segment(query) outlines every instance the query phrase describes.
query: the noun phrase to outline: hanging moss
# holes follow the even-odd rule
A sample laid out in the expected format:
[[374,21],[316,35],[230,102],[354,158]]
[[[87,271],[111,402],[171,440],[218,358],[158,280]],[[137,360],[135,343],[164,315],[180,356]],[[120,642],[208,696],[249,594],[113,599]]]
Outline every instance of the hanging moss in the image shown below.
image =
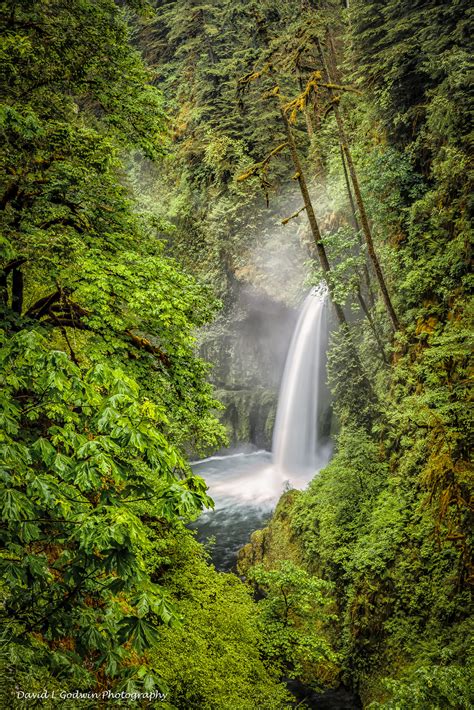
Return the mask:
[[277,405],[277,394],[273,391],[261,388],[257,388],[250,390],[218,390],[216,394],[219,400],[224,404],[225,408],[220,414],[220,419],[226,427],[230,446],[235,446],[245,443],[250,443],[267,450],[271,450],[271,440]]

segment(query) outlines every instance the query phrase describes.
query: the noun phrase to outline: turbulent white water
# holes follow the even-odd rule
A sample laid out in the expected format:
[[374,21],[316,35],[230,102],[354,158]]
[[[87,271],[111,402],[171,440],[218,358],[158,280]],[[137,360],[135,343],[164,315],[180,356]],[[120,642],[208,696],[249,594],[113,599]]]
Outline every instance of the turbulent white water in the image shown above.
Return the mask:
[[277,473],[290,478],[304,476],[308,473],[314,473],[327,456],[321,449],[318,433],[318,408],[320,404],[319,396],[322,380],[322,367],[325,354],[326,312],[327,294],[320,289],[313,289],[306,298],[303,304],[293,336],[287,358],[278,401],[278,406],[273,438],[273,463]]
[[214,537],[214,543],[211,549],[212,560],[218,570],[230,570],[235,563],[238,550],[246,544],[252,532],[264,526],[269,518],[282,491],[282,483],[275,484],[270,452],[258,451],[257,452],[232,454],[225,456],[217,456],[193,463],[193,471],[204,478],[209,487],[209,492],[215,504],[215,509],[203,512],[198,520],[190,526],[198,531],[198,539],[204,543]]

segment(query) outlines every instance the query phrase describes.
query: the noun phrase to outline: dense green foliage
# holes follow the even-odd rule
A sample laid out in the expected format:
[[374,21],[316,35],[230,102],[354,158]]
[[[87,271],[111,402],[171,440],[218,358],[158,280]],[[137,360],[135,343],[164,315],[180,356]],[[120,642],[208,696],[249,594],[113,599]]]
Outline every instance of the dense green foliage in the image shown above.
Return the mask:
[[[2,338],[0,378],[2,386],[1,451],[2,493],[2,614],[8,621],[2,658],[7,692],[19,687],[28,691],[120,688],[167,691],[164,668],[156,669],[144,650],[159,644],[158,626],[180,624],[181,616],[159,574],[148,571],[152,548],[149,520],[159,520],[166,534],[184,535],[183,524],[210,503],[203,481],[191,475],[182,452],[216,446],[224,437],[211,411],[216,404],[205,378],[208,367],[194,356],[194,329],[210,319],[217,305],[210,294],[165,255],[161,237],[169,228],[134,202],[125,171],[131,152],[157,159],[166,143],[165,122],[160,94],[150,84],[151,74],[131,46],[125,14],[112,1],[97,2],[8,3],[4,10],[3,65],[7,99],[2,107],[3,161],[4,172],[1,292]],[[243,655],[259,656],[257,637],[249,636]],[[272,683],[261,665],[262,687]]]
[[[5,623],[0,654],[8,706],[16,704],[15,689],[160,691],[166,695],[162,708],[284,709],[290,701],[281,680],[293,678],[317,690],[344,682],[359,692],[365,708],[470,708],[473,703],[468,589],[472,578],[472,472],[470,465],[469,357],[472,350],[468,127],[468,11],[466,2],[353,0],[344,10],[340,3],[168,0],[161,2],[98,0],[7,0],[2,5],[2,231],[0,235],[0,458],[2,534],[0,602]],[[225,440],[205,362],[196,356],[196,331],[215,319],[221,298],[225,309],[213,332],[223,358],[230,358],[226,318],[237,303],[243,281],[291,304],[303,288],[302,268],[308,284],[326,280],[341,328],[334,323],[328,370],[338,428],[335,458],[302,494],[289,495],[267,532],[253,537],[259,565],[244,571],[259,600],[232,574],[216,573],[186,527],[210,502],[204,482],[190,472],[187,456],[217,449]],[[251,405],[268,413],[273,393],[263,390],[265,408],[255,389]]]
[[336,617],[330,612],[333,601],[330,595],[331,585],[324,580],[315,578],[302,569],[287,561],[282,561],[275,570],[266,571],[261,565],[254,566],[249,573],[249,579],[265,595],[259,603],[260,621],[265,642],[265,653],[283,666],[283,672],[289,677],[300,679],[304,682],[314,682],[316,678],[323,687],[331,684],[338,673],[338,655],[333,651],[324,631]]
[[[342,650],[347,663],[346,670],[358,683],[364,698],[387,697],[387,690],[394,690],[396,699],[405,682],[407,698],[412,683],[416,688],[423,666],[428,675],[450,678],[468,707],[468,687],[471,674],[468,609],[469,593],[459,582],[459,555],[453,543],[445,543],[440,549],[434,528],[436,520],[408,476],[404,478],[395,472],[389,477],[382,453],[369,442],[363,443],[363,432],[345,432],[339,442],[340,451],[331,464],[295,504],[291,524],[303,547],[305,561],[309,568],[336,584],[339,608],[343,621],[341,625]],[[380,677],[401,678],[401,685],[380,683]],[[432,694],[442,707],[457,707],[449,704],[433,690]]]
[[[176,472],[185,465],[157,428],[161,411],[149,400],[139,401],[137,384],[121,371],[100,364],[83,373],[64,352],[48,349],[43,337],[33,331],[23,331],[2,342],[2,517],[7,525],[1,536],[6,552],[1,561],[6,613],[13,623],[10,632],[16,636],[15,660],[21,664],[53,666],[61,676],[90,688],[95,678],[90,674],[101,669],[106,675],[117,676],[125,657],[133,650],[141,654],[157,637],[152,620],[172,623],[176,616],[160,586],[152,583],[144,568],[143,557],[149,547],[147,530],[140,516],[138,501],[156,501],[149,509],[169,522],[192,514],[207,502],[203,481],[190,477],[181,482]],[[147,688],[154,686],[153,675],[138,675]],[[89,658],[86,668],[78,666],[79,658]],[[36,639],[25,644],[25,632]],[[21,654],[24,645],[28,656]]]
[[201,547],[195,542],[187,531],[163,537],[162,532],[152,539],[155,551],[150,557],[150,565],[155,574],[159,569],[160,576],[181,619],[180,626],[161,626],[159,630],[159,642],[150,657],[152,666],[168,686],[172,702],[169,707],[196,708],[228,708],[274,710],[287,708],[289,697],[283,686],[278,683],[279,674],[275,663],[262,663],[262,656],[266,656],[265,629],[260,628],[258,609],[252,600],[249,592],[235,575],[215,572],[206,561]]

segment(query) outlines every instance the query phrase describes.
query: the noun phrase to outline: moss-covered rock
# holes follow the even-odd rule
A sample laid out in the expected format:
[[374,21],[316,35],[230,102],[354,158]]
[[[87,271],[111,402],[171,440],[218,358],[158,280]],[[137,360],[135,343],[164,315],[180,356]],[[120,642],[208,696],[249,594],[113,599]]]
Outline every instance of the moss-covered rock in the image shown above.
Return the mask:
[[270,449],[279,388],[287,351],[295,321],[295,311],[283,303],[276,301],[263,292],[243,282],[236,281],[231,302],[214,324],[200,333],[200,355],[213,365],[211,379],[216,388],[216,395],[226,408],[219,414],[220,420],[226,425],[230,446],[252,443],[260,448]]
[[216,391],[217,398],[224,404],[225,408],[219,415],[222,422],[226,427],[230,446],[235,446],[241,443],[251,443],[263,449],[270,450],[277,403],[277,392],[259,387],[252,389],[229,390],[223,389]]
[[301,495],[301,491],[292,489],[283,494],[268,526],[253,533],[248,544],[241,549],[238,556],[237,569],[242,576],[246,576],[249,568],[261,563],[266,569],[272,569],[279,561],[287,560],[299,565],[303,558],[303,552],[300,544],[291,527],[291,513],[296,502]]

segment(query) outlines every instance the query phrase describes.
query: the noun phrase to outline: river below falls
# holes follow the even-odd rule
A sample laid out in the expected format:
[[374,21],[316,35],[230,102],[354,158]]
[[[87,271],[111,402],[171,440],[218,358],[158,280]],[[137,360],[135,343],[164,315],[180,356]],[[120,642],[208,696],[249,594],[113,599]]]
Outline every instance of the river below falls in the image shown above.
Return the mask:
[[215,502],[215,509],[203,512],[198,520],[189,526],[197,531],[198,540],[209,547],[212,562],[219,571],[229,571],[235,567],[238,550],[247,543],[252,532],[264,526],[270,517],[284,486],[276,486],[272,479],[271,454],[265,451],[257,451],[250,453],[236,453],[223,456],[214,456],[192,464],[193,472],[204,478],[209,487],[209,494]]
[[[270,518],[280,496],[287,487],[304,488],[316,471],[303,471],[296,475],[284,474],[276,470],[272,463],[272,454],[266,451],[255,451],[250,453],[238,452],[222,456],[215,456],[192,463],[194,473],[204,478],[209,487],[209,493],[215,504],[215,508],[202,513],[199,519],[189,526],[197,531],[198,540],[209,547],[212,561],[216,568],[221,571],[229,571],[234,569],[239,549],[247,543],[252,532],[264,526]],[[321,466],[326,464],[329,458],[329,449],[321,451]]]
[[[272,463],[272,454],[266,451],[237,452],[222,456],[215,456],[192,463],[193,472],[204,478],[209,487],[209,492],[215,503],[214,510],[206,511],[190,527],[196,531],[198,540],[209,548],[212,561],[219,571],[230,571],[235,569],[238,551],[247,543],[252,532],[264,526],[270,518],[279,498],[287,487],[304,488],[314,475],[316,471],[304,471],[292,476],[279,473]],[[318,694],[296,681],[290,681],[286,684],[295,698],[295,707],[303,707],[318,710],[360,710],[360,701],[348,690],[341,687]],[[316,470],[326,465],[330,459],[331,449],[328,445],[321,449]]]

